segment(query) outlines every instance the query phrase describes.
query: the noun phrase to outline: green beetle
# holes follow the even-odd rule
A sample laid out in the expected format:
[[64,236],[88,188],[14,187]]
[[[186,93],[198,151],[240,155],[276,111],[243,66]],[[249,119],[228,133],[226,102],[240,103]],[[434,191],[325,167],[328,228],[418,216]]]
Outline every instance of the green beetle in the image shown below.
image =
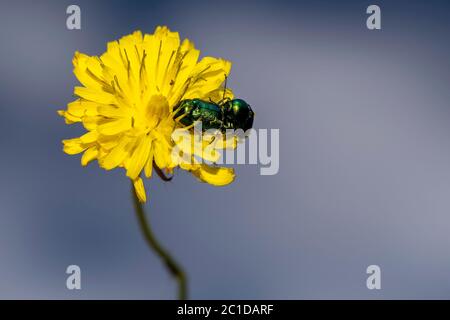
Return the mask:
[[248,103],[241,99],[222,99],[219,103],[209,102],[199,99],[186,99],[181,101],[175,108],[175,118],[180,118],[179,122],[185,126],[191,126],[197,121],[201,121],[203,131],[211,129],[217,129],[225,133],[227,129],[241,129],[245,131],[253,127],[254,113]]
[[227,77],[225,74],[225,80],[224,93],[222,98],[217,104],[210,100],[209,102],[199,99],[185,99],[180,101],[174,108],[174,117],[178,122],[187,127],[193,127],[195,122],[200,121],[202,124],[202,130],[217,129],[224,133],[229,129],[237,130],[241,128],[244,132],[253,127],[254,113],[249,104],[245,101],[241,99],[233,99],[225,98],[227,81]]

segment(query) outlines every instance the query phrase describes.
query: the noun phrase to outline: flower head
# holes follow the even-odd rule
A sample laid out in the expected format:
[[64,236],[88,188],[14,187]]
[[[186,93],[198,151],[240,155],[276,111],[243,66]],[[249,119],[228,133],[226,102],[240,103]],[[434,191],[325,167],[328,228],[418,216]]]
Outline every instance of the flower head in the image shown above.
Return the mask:
[[[166,27],[157,27],[154,34],[142,34],[139,30],[118,40],[108,43],[106,52],[100,56],[90,56],[76,52],[73,59],[74,73],[83,86],[76,86],[73,93],[79,98],[68,104],[67,110],[57,112],[65,118],[67,124],[81,122],[88,132],[78,138],[63,140],[64,150],[68,155],[83,153],[81,163],[84,167],[91,161],[97,159],[100,166],[108,171],[120,166],[126,170],[126,174],[133,182],[137,194],[141,202],[146,202],[146,194],[141,175],[143,171],[147,179],[151,177],[153,168],[171,173],[176,166],[191,172],[202,181],[215,185],[224,185],[233,181],[234,173],[232,169],[218,167],[196,162],[179,165],[171,156],[175,143],[170,135],[181,125],[174,118],[174,107],[183,99],[198,99],[217,101],[224,95],[232,99],[232,92],[221,87],[231,68],[231,62],[206,56],[198,62],[199,52],[187,38],[181,44],[178,33],[172,32]],[[188,154],[203,156],[202,152],[182,150]],[[200,149],[206,148],[214,139],[209,139]]]

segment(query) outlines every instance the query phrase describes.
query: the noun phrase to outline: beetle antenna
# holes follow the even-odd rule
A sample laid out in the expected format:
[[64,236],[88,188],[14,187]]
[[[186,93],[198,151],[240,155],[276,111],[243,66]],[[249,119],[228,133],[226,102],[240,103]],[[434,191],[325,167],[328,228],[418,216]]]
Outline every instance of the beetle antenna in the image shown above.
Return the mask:
[[222,100],[226,99],[225,98],[226,91],[227,87],[227,76],[228,75],[224,74],[225,78],[225,82],[224,87],[223,97]]

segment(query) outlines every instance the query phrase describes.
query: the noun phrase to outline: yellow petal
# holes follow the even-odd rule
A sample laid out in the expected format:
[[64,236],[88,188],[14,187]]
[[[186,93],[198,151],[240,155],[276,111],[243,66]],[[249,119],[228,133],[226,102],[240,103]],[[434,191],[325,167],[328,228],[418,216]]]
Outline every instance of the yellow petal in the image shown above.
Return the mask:
[[115,85],[119,83],[121,88],[126,91],[129,89],[128,80],[128,62],[126,59],[125,52],[121,48],[118,41],[112,41],[107,44],[107,51],[101,55],[100,59],[103,63],[103,77],[109,81],[114,81]]
[[146,194],[144,185],[142,180],[140,177],[134,180],[133,179],[133,183],[136,194],[140,202],[144,203],[145,201],[146,203]]
[[93,102],[80,99],[78,99],[74,101],[69,103],[67,107],[67,112],[75,116],[80,117],[88,115],[89,116],[94,116],[98,114],[97,111],[98,103]]
[[192,71],[195,67],[197,63],[200,51],[195,48],[194,44],[187,39],[185,39],[179,49],[179,52],[175,58],[175,61],[171,70],[168,72],[167,79],[169,86],[167,94],[169,98],[170,105],[174,105],[177,101],[175,100],[177,97],[176,93],[181,91],[186,83]]
[[75,95],[79,97],[83,98],[89,101],[96,102],[102,104],[114,104],[116,101],[114,95],[104,91],[91,88],[79,87],[75,87],[74,92]]
[[142,49],[143,37],[141,31],[135,31],[133,34],[122,37],[119,41],[121,52],[120,52],[122,60],[127,63],[123,63],[128,69],[128,62],[130,70],[130,76],[133,76],[136,81],[139,77],[139,73],[140,69],[143,50]]
[[93,146],[85,151],[81,159],[81,162],[82,166],[86,166],[88,163],[97,158],[98,152],[98,148],[95,146]]
[[233,168],[219,167],[214,167],[203,164],[197,169],[192,171],[193,174],[202,181],[216,186],[223,186],[228,184],[233,181],[235,176]]
[[178,52],[180,39],[178,33],[172,32],[166,27],[157,27],[153,35],[145,35],[143,45],[143,50],[146,52],[145,67],[144,71],[145,81],[149,86],[149,91],[153,94],[166,92],[166,88],[171,79],[167,75],[175,62]]
[[93,88],[97,90],[101,90],[103,86],[109,87],[109,85],[103,78],[101,65],[100,60],[96,57],[91,57],[87,55],[81,53],[77,51],[75,52],[73,60],[72,60],[74,68],[73,72],[78,79],[85,87],[89,87]]
[[122,135],[115,135],[111,136],[99,135],[97,142],[101,147],[103,149],[107,151],[108,151],[115,147],[119,144],[121,136]]
[[121,139],[118,145],[112,149],[109,153],[100,160],[99,161],[100,166],[105,169],[110,170],[120,165],[125,159],[129,155],[129,151],[132,145],[132,138],[124,136]]
[[96,131],[91,131],[81,136],[80,139],[81,142],[87,144],[95,142],[98,138],[98,132]]
[[225,80],[225,76],[229,75],[231,68],[231,62],[222,59],[218,59],[210,57],[204,57],[197,65],[192,72],[192,79],[186,92],[183,97],[183,99],[196,98],[205,98],[213,91],[220,87]]
[[154,134],[155,140],[154,140],[152,145],[153,145],[154,152],[153,157],[154,155],[154,160],[157,166],[162,169],[167,167],[170,166],[171,162],[172,162],[171,155],[171,149],[169,144],[166,140],[164,136],[157,132],[154,132]]
[[122,132],[129,130],[132,126],[132,120],[129,118],[122,118],[116,120],[110,121],[106,123],[99,125],[97,129],[101,134],[106,135],[115,135]]
[[68,154],[72,155],[80,153],[86,150],[87,146],[83,144],[79,138],[73,138],[75,139],[71,139],[63,140],[63,151]]
[[109,118],[121,118],[130,116],[130,110],[127,108],[123,107],[119,107],[112,105],[99,105],[97,109],[98,113],[103,116]]
[[83,116],[82,119],[83,126],[89,131],[91,131],[96,130],[98,126],[104,124],[108,122],[108,120],[101,116]]
[[63,117],[65,118],[66,125],[67,124],[71,124],[82,121],[80,117],[74,116],[68,112],[63,110],[58,110],[58,114]]
[[217,162],[221,155],[216,149],[214,144],[215,138],[215,134],[212,135],[205,133],[201,136],[196,135],[190,131],[182,128],[178,128],[172,135],[174,142],[181,152],[186,155],[190,155],[199,157],[207,161],[213,162]]
[[133,180],[138,177],[145,165],[148,159],[151,147],[151,137],[148,135],[144,135],[137,144],[137,146],[132,155],[127,169],[127,176]]
[[153,164],[153,158],[154,160],[153,153],[153,147],[151,147],[150,150],[147,161],[145,165],[144,170],[146,178],[150,178],[152,174]]

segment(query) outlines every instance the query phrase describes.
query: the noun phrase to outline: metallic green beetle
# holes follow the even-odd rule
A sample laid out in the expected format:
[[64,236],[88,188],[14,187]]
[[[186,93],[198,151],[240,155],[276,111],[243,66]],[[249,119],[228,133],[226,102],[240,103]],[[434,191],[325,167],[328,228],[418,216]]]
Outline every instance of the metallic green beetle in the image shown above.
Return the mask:
[[227,76],[225,74],[225,84],[223,97],[217,104],[212,101],[208,102],[200,99],[185,99],[180,101],[174,109],[175,112],[174,117],[180,123],[187,127],[194,126],[195,122],[200,121],[202,124],[202,132],[211,129],[217,129],[224,133],[229,129],[237,130],[241,128],[244,132],[253,127],[254,113],[249,104],[241,99],[233,99],[225,98],[227,80]]
[[241,99],[224,99],[217,103],[204,101],[200,99],[186,99],[181,101],[175,108],[175,118],[180,118],[179,122],[186,126],[191,126],[197,121],[202,121],[202,130],[217,129],[225,133],[227,129],[241,129],[245,131],[253,127],[254,113],[248,103]]

